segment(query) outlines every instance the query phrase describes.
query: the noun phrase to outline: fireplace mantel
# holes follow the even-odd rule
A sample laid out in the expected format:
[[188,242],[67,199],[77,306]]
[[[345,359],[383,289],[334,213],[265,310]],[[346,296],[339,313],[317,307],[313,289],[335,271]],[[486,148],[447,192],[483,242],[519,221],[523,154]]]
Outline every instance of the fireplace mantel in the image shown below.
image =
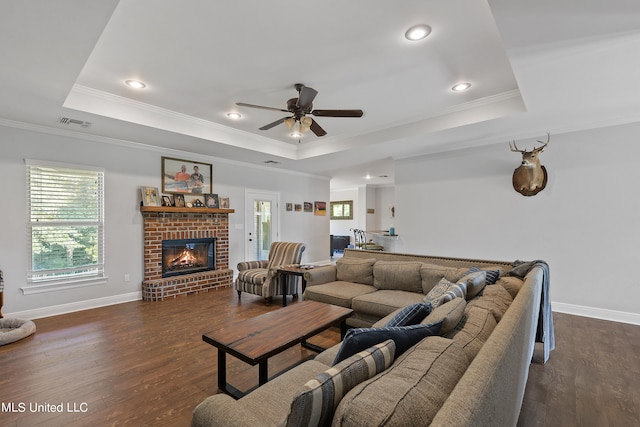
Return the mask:
[[234,209],[230,209],[208,208],[204,207],[202,208],[194,207],[190,208],[186,207],[154,206],[141,206],[140,208],[141,212],[155,212],[178,213],[221,213],[225,214],[234,213],[235,211]]
[[[141,206],[140,210],[143,218],[144,238],[144,278],[142,284],[142,296],[144,301],[161,301],[168,297],[204,292],[220,287],[228,287],[232,285],[233,270],[229,269],[229,214],[234,213],[233,209],[200,208],[196,207]],[[162,240],[208,238],[213,236],[216,240],[215,247],[215,270],[210,270],[169,277],[162,277]]]

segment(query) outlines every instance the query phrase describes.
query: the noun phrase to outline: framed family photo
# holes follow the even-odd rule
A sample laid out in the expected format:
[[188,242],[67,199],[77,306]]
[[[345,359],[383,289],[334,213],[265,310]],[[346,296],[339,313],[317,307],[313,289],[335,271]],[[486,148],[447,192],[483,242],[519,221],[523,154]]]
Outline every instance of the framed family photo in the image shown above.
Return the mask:
[[162,193],[187,194],[198,194],[196,195],[210,194],[212,189],[212,178],[213,172],[211,164],[179,159],[166,157],[162,157]]

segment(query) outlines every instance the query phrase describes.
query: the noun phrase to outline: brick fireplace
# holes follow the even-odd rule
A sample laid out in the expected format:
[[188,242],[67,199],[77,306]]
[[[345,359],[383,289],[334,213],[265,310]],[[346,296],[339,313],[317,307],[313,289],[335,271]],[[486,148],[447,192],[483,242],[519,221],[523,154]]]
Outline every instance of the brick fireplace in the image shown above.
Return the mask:
[[[211,289],[231,286],[233,277],[233,270],[229,269],[229,251],[228,214],[235,211],[230,209],[186,208],[145,206],[140,208],[143,216],[144,230],[144,279],[142,283],[142,298],[146,301],[161,301],[168,297],[173,298],[177,296],[205,292]],[[163,277],[163,268],[162,245],[163,240],[209,239],[215,237],[215,270],[201,271],[175,276]]]

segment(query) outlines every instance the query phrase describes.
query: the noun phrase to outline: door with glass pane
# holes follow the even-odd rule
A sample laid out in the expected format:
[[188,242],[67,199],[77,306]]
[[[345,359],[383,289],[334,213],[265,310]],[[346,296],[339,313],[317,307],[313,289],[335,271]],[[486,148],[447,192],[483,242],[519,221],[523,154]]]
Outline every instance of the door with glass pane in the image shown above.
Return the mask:
[[247,230],[247,235],[246,254],[247,260],[264,260],[268,259],[269,249],[272,242],[278,240],[278,193],[247,192],[246,197],[247,216],[245,229]]

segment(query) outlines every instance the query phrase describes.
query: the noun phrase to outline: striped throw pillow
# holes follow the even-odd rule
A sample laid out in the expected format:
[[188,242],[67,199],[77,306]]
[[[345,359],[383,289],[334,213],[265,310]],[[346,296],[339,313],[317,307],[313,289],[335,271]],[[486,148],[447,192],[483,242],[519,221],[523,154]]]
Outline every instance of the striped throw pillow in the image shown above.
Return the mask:
[[330,425],[336,408],[343,396],[358,384],[371,378],[388,368],[394,362],[395,344],[393,340],[387,340],[354,355],[318,375],[315,379],[308,381],[296,395],[291,404],[290,411],[286,419],[280,426],[288,427],[299,426],[321,426]]
[[462,282],[456,283],[451,282],[444,278],[442,278],[439,282],[424,298],[425,301],[429,301],[434,309],[440,305],[459,297],[466,298],[466,283]]
[[420,323],[431,311],[431,304],[427,302],[413,304],[405,307],[400,311],[385,324],[385,327],[404,326],[412,325]]

